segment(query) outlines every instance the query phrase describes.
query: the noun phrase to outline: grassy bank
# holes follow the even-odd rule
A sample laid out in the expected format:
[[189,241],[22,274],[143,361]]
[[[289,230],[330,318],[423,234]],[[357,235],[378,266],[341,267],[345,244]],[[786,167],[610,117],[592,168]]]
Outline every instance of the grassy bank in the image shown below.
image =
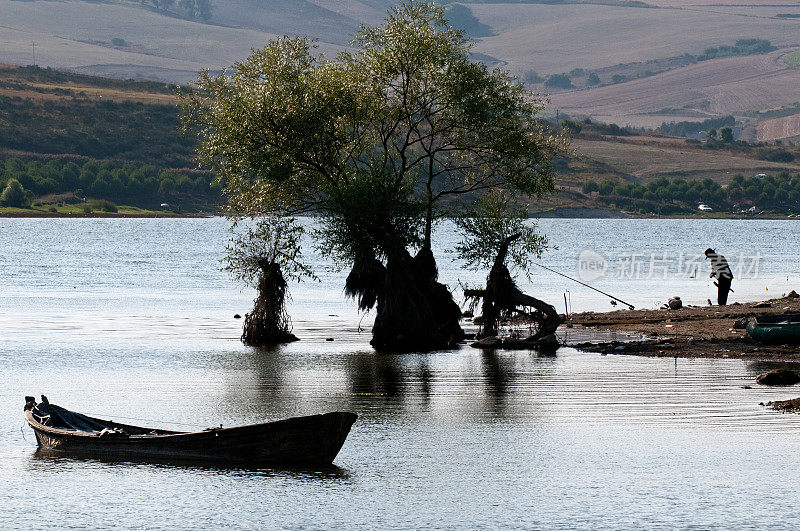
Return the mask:
[[43,206],[27,208],[4,207],[0,207],[0,217],[182,217],[188,215],[198,215],[196,214],[188,214],[165,210],[149,210],[131,206],[123,205],[117,206],[116,212],[91,209],[84,209],[82,204],[75,204],[73,205],[66,205],[59,207]]

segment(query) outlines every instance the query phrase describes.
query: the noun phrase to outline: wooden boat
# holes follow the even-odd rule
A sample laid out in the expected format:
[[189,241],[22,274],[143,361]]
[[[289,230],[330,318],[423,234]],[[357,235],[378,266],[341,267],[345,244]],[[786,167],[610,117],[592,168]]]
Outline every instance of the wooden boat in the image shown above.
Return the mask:
[[768,315],[757,317],[747,323],[746,328],[747,334],[752,338],[762,343],[773,344],[800,344],[800,314],[786,314],[784,315]]
[[99,458],[148,458],[176,460],[239,462],[262,465],[329,466],[342,447],[353,423],[357,418],[357,414],[346,412],[335,412],[230,428],[212,428],[197,432],[181,432],[127,425],[99,419],[71,411],[52,404],[42,394],[42,401],[38,405],[33,397],[26,397],[25,416],[30,427],[34,430],[38,445],[43,448]]

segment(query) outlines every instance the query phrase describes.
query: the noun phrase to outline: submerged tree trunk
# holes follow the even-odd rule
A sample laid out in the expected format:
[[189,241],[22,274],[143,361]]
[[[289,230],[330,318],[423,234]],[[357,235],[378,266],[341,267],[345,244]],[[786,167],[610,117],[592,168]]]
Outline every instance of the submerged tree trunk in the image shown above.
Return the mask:
[[373,327],[371,345],[377,349],[398,352],[427,351],[445,348],[463,339],[464,335],[459,323],[461,312],[446,286],[436,281],[438,275],[434,258],[430,250],[424,248],[414,257],[404,251],[397,256],[390,258],[385,265],[373,258],[364,260],[356,264],[348,277],[346,290],[349,295],[358,297],[361,310],[376,306],[376,317]]
[[538,331],[529,339],[536,341],[547,335],[554,333],[562,321],[553,306],[520,291],[510,274],[505,262],[509,244],[520,237],[515,235],[505,239],[499,249],[493,265],[487,278],[486,288],[482,290],[465,290],[465,296],[483,299],[482,309],[483,317],[483,323],[479,337],[497,336],[500,319],[509,315],[521,307],[530,307],[534,309],[534,318],[538,325]]
[[285,302],[287,285],[279,265],[275,263],[264,263],[260,264],[262,272],[259,279],[258,290],[258,295],[254,302],[254,309],[246,315],[243,329],[242,340],[245,344],[257,346],[284,343],[298,340],[291,332],[291,321],[285,309]]

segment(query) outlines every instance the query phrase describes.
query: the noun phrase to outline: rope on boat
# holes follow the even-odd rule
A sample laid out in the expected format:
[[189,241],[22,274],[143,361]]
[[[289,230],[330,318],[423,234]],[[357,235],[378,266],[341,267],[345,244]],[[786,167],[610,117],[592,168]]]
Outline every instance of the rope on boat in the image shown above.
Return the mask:
[[38,446],[37,444],[27,441],[27,439],[24,428],[27,427],[27,423],[23,417],[23,422],[21,426],[20,425],[20,430],[24,441],[30,446]]
[[612,299],[628,306],[632,310],[636,308],[633,305],[622,300],[612,295],[602,291],[574,278],[568,276],[555,270],[541,264],[532,261],[533,264],[573,281],[600,293]]
[[179,422],[148,419],[143,418],[129,417],[118,415],[109,415],[97,413],[86,412],[85,415],[103,419],[116,419],[133,420],[143,422],[159,424],[166,424],[177,425],[200,428],[207,428],[207,425],[203,425]]

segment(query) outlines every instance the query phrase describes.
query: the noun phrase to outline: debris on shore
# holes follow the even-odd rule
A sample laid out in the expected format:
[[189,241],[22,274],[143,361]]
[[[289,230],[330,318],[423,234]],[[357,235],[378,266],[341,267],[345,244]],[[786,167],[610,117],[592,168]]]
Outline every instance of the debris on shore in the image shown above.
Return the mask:
[[[656,310],[620,310],[609,312],[587,312],[572,314],[566,324],[573,325],[567,334],[581,338],[581,342],[566,342],[568,346],[593,352],[637,355],[659,357],[691,357],[792,360],[800,359],[800,350],[794,345],[763,345],[752,340],[742,328],[754,316],[793,314],[800,313],[800,298],[788,297],[749,303],[735,303],[725,306],[684,306],[675,310],[665,308]],[[613,333],[640,337],[640,340],[615,341],[585,341],[592,332],[598,335]]]
[[512,350],[549,350],[556,349],[560,346],[560,342],[555,334],[549,334],[537,339],[535,336],[524,338],[489,336],[472,343],[471,347],[487,350],[501,349]]
[[787,413],[800,413],[800,398],[793,399],[780,401],[774,401],[768,402],[764,405],[773,409]]
[[671,310],[678,310],[682,308],[683,306],[682,300],[678,296],[674,296],[676,297],[673,297],[668,300],[667,307]]

